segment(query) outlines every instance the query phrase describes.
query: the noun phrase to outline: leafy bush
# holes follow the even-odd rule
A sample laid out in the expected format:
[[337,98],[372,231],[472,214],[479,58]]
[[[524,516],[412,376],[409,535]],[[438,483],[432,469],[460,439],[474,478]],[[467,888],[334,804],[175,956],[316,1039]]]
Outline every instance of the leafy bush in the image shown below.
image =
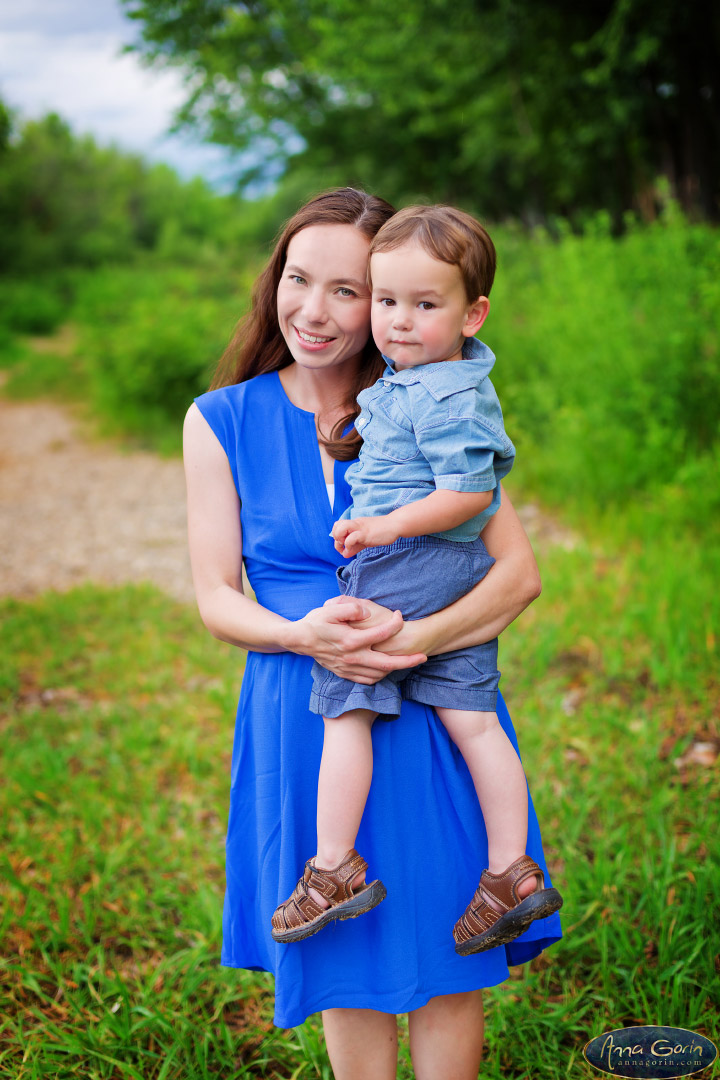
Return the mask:
[[92,406],[111,430],[128,432],[152,443],[177,449],[179,445],[181,420],[193,397],[207,389],[210,376],[243,309],[245,281],[223,265],[201,272],[149,264],[132,268],[108,268],[85,279],[80,290],[75,314],[81,324],[80,353],[87,375]]
[[[158,252],[176,261],[195,263],[199,251],[233,251],[235,222],[243,215],[239,198],[217,194],[199,177],[186,183],[167,165],[146,163],[140,156],[98,145],[90,136],[77,136],[56,113],[32,120],[14,130],[14,122],[0,102],[0,274],[25,275],[71,266],[94,267],[110,262],[132,262],[139,253]],[[3,115],[6,122],[3,142]]]
[[532,235],[504,229],[496,234],[500,263],[491,316],[482,335],[499,357],[493,374],[503,405],[508,430],[518,447],[518,471],[528,485],[550,504],[621,509],[644,493],[655,495],[676,513],[690,486],[702,489],[691,498],[696,511],[717,510],[717,402],[720,383],[720,237],[710,226],[688,224],[671,206],[665,218],[650,226],[630,228],[621,239],[612,238],[607,221],[599,217],[581,237],[563,229],[557,241],[540,231]]
[[31,280],[0,278],[0,323],[9,330],[20,333],[47,334],[53,331],[66,317],[67,309],[67,301],[57,281],[39,279]]

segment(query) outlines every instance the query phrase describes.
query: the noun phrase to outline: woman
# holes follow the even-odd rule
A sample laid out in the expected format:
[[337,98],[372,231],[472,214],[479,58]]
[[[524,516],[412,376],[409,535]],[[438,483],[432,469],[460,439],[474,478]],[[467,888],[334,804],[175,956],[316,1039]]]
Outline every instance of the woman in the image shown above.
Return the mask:
[[[397,1034],[395,1014],[408,1012],[412,1059],[418,1080],[476,1078],[482,1049],[482,989],[507,978],[507,964],[526,962],[560,936],[558,916],[538,921],[511,945],[462,959],[454,952],[451,929],[487,860],[487,838],[468,770],[431,708],[407,702],[398,721],[374,726],[375,774],[357,845],[387,887],[388,897],[372,916],[346,922],[294,946],[274,944],[269,917],[295,884],[306,851],[314,850],[316,785],[323,738],[322,725],[307,709],[312,659],[356,682],[375,682],[389,671],[423,662],[427,656],[488,640],[504,629],[539,592],[536,567],[526,538],[507,496],[482,536],[497,563],[483,581],[451,607],[413,623],[364,600],[337,600],[331,526],[350,502],[344,468],[357,453],[359,438],[351,427],[358,390],[374,382],[383,365],[369,336],[369,295],[365,271],[370,240],[393,211],[387,203],[348,188],[314,198],[289,221],[254,292],[252,311],[228,350],[236,368],[190,408],[184,430],[191,560],[200,614],[214,636],[248,650],[233,753],[222,964],[273,971],[276,979],[276,1023],[287,1028],[320,1010],[336,1080],[384,1080],[396,1074]],[[536,819],[530,803],[528,853],[545,869]],[[244,560],[258,602],[243,594],[240,559]],[[467,841],[463,851],[445,842],[460,829]],[[498,713],[512,740],[515,734],[502,704]]]

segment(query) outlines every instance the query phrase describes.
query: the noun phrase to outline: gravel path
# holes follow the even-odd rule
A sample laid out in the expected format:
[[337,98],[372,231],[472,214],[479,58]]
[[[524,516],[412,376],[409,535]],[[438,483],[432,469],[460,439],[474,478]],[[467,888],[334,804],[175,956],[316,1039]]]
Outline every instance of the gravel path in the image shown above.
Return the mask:
[[[115,444],[84,439],[70,413],[56,405],[40,402],[12,403],[0,398],[0,536],[3,542],[0,563],[0,594],[27,597],[47,589],[65,590],[83,582],[115,584],[151,581],[181,602],[194,604],[186,540],[184,475],[180,460],[164,459],[150,452],[125,452]],[[550,545],[575,546],[574,537],[532,504],[519,509],[523,522],[538,550]]]
[[184,475],[180,460],[167,460],[148,452],[122,452],[115,444],[91,442],[82,437],[69,412],[47,403],[11,403],[0,399],[0,534],[3,543],[0,564],[0,593],[25,597],[47,589],[65,590],[85,581],[112,584],[151,581],[182,602],[194,603],[186,540]]

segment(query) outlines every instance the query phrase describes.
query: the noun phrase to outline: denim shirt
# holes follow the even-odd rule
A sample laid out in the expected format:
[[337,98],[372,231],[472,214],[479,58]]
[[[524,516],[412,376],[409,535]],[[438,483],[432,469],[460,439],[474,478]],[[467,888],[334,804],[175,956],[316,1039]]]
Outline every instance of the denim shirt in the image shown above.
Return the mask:
[[381,379],[357,396],[361,411],[354,424],[364,440],[358,461],[349,467],[345,476],[351,487],[352,504],[341,517],[380,516],[426,496],[436,489],[470,492],[494,491],[492,502],[486,510],[449,531],[432,534],[452,541],[474,541],[500,505],[500,481],[511,469],[516,452],[505,432],[499,400],[488,375],[496,360],[492,352],[480,341],[471,337],[464,343],[462,360],[444,361],[395,371],[389,360]]

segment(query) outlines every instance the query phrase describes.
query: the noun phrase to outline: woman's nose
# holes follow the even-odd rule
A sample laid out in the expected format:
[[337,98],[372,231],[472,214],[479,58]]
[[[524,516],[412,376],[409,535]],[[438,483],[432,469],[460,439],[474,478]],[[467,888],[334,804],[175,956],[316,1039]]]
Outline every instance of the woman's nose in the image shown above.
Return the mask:
[[327,321],[327,306],[324,292],[319,289],[315,289],[309,288],[306,294],[303,305],[303,316],[308,321],[317,323],[321,323]]

